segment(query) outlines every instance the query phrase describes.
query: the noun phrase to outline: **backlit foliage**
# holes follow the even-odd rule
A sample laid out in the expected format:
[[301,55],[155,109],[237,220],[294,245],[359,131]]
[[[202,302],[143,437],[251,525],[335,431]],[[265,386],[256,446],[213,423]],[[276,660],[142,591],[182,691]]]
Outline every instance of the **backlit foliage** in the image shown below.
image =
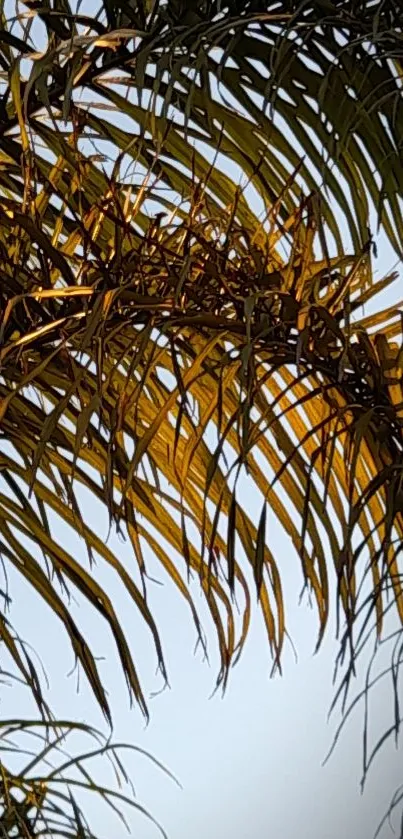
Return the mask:
[[[0,548],[3,561],[14,566],[58,615],[107,720],[111,712],[93,653],[66,605],[63,590],[78,590],[111,627],[130,693],[147,713],[140,675],[111,600],[86,567],[68,552],[48,523],[50,510],[79,532],[89,553],[113,568],[150,629],[162,675],[167,671],[156,621],[147,602],[146,544],[187,602],[200,642],[205,643],[197,606],[190,593],[185,572],[198,577],[216,631],[221,663],[216,685],[225,686],[231,666],[240,655],[249,631],[251,596],[247,566],[252,570],[275,664],[279,666],[287,628],[280,569],[267,541],[266,522],[269,508],[292,541],[305,584],[317,605],[320,643],[327,624],[332,567],[336,575],[343,645],[352,666],[361,631],[373,620],[381,634],[386,592],[392,592],[398,616],[403,620],[403,602],[399,566],[403,526],[401,313],[395,306],[366,316],[362,308],[393,281],[394,274],[375,281],[371,263],[374,245],[369,228],[375,218],[400,255],[402,182],[401,15],[395,3],[198,2],[108,2],[70,7],[66,0],[4,4],[0,42],[1,85],[0,122],[0,421],[1,435]],[[80,485],[102,503],[112,525],[128,534],[142,584],[138,585],[81,514]],[[43,714],[47,714],[39,676],[28,654],[16,641],[4,613],[0,634]],[[244,509],[237,482],[246,472],[260,494],[260,519],[253,522]],[[43,564],[26,547],[30,538],[43,553]],[[371,597],[361,596],[363,579],[371,578]]]

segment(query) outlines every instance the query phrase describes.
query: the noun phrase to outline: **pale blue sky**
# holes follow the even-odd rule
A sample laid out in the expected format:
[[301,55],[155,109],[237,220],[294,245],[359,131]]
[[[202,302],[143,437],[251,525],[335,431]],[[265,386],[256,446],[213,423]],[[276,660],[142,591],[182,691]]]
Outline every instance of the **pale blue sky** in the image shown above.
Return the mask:
[[[218,666],[211,629],[205,622],[211,650],[211,666],[202,661],[200,651],[194,655],[195,634],[186,608],[166,580],[164,586],[150,585],[150,601],[157,616],[169,670],[171,688],[150,700],[151,722],[146,729],[138,709],[130,710],[113,645],[103,626],[85,606],[72,607],[98,654],[106,657],[100,668],[109,689],[115,724],[115,738],[144,747],[165,764],[182,783],[182,790],[141,756],[127,756],[139,801],[162,823],[171,839],[216,839],[259,839],[266,836],[278,839],[338,839],[342,836],[370,839],[396,787],[402,781],[401,752],[394,751],[391,740],[373,765],[363,797],[360,792],[363,708],[359,707],[349,722],[330,761],[322,767],[339,719],[337,711],[328,726],[326,717],[333,696],[332,677],[337,645],[334,639],[334,609],[326,639],[318,655],[313,657],[317,628],[316,618],[305,603],[297,605],[302,582],[298,560],[289,542],[272,519],[268,536],[283,575],[290,632],[298,653],[298,664],[289,645],[285,651],[283,676],[269,680],[271,661],[262,623],[256,612],[244,655],[234,670],[224,699],[218,694],[210,699]],[[35,609],[35,598],[13,571],[9,580],[14,603],[11,615],[21,633],[42,655],[50,680],[49,700],[57,714],[101,725],[102,721],[83,679],[77,696],[75,677],[66,677],[74,662],[58,623],[45,606]],[[122,620],[142,676],[146,697],[158,689],[162,684],[155,674],[155,656],[145,629],[111,574],[100,565],[97,573],[100,581],[105,585]],[[390,680],[372,696],[371,737],[374,741],[392,721],[392,694]],[[121,839],[123,827],[94,799],[87,801],[95,829],[106,839]],[[19,689],[2,690],[1,718],[30,712]],[[88,524],[104,537],[108,529],[107,514],[83,496],[83,508]],[[158,835],[156,828],[136,813],[127,813],[133,836],[152,839]],[[85,546],[58,522],[57,527],[69,551],[86,563]],[[396,259],[382,241],[377,264],[382,275],[389,272]],[[129,547],[112,536],[110,541],[128,568],[134,567]],[[256,519],[260,511],[256,495],[248,491],[248,504]],[[109,768],[103,763],[99,765],[99,777],[110,780]],[[163,580],[156,563],[151,575]],[[386,825],[380,839],[392,835]]]

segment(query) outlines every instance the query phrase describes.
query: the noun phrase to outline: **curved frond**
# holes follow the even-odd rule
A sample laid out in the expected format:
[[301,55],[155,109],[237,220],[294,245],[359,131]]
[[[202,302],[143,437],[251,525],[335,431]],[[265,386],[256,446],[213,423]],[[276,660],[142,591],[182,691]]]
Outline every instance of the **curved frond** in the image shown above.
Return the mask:
[[[147,544],[188,604],[199,640],[204,643],[200,617],[185,576],[197,576],[217,632],[221,665],[216,684],[225,686],[230,667],[242,651],[251,617],[248,569],[253,573],[275,663],[279,666],[287,627],[279,565],[267,542],[267,509],[273,511],[300,557],[303,579],[318,605],[319,645],[328,621],[331,562],[338,579],[338,600],[347,628],[345,646],[354,662],[353,628],[363,600],[357,570],[362,557],[371,556],[363,577],[373,581],[365,620],[373,614],[381,632],[385,592],[392,589],[398,614],[403,619],[399,558],[402,529],[402,461],[401,318],[397,308],[360,319],[362,305],[393,280],[373,281],[366,195],[377,198],[384,227],[398,251],[401,246],[399,139],[402,119],[398,56],[393,50],[400,31],[393,4],[379,3],[377,22],[359,5],[312,3],[308,14],[294,4],[230,3],[220,12],[217,4],[161,3],[107,3],[96,16],[86,17],[84,3],[75,14],[66,1],[33,6],[5,24],[0,42],[4,82],[0,171],[0,307],[0,426],[1,432],[0,551],[59,617],[106,717],[111,713],[92,652],[67,607],[62,591],[78,590],[107,623],[113,635],[131,694],[147,713],[136,664],[108,594],[62,544],[47,521],[50,510],[79,532],[88,551],[113,568],[150,629],[160,670],[166,676],[161,640],[147,601]],[[80,486],[105,506],[112,524],[128,533],[139,570],[139,586],[83,518]],[[254,524],[242,503],[240,486],[245,473],[260,494],[261,519]],[[333,201],[346,215],[354,247],[350,254],[343,247]],[[275,120],[275,113],[293,125],[301,153]],[[252,209],[250,186],[261,196],[262,214]],[[245,176],[241,186],[236,185],[228,160]],[[223,101],[228,92],[242,105],[243,113]],[[43,562],[27,546],[31,540],[42,551]],[[319,160],[318,139],[331,157]],[[353,200],[338,178],[341,170]],[[266,116],[263,100],[273,107]]]
[[[1,836],[6,837],[49,837],[59,836],[86,839],[97,839],[82,809],[82,794],[98,795],[98,803],[113,811],[122,824],[129,830],[125,815],[128,811],[133,810],[151,820],[162,836],[167,837],[163,830],[147,811],[136,799],[133,786],[122,761],[122,751],[138,753],[151,758],[143,749],[120,744],[114,745],[107,741],[95,730],[83,724],[60,721],[55,723],[13,719],[1,722],[0,803]],[[96,761],[100,758],[108,759],[116,783],[111,786],[98,782]],[[67,750],[67,742],[71,734],[80,735],[85,743],[85,751]],[[5,768],[11,754],[14,758],[17,752],[21,769],[10,771]],[[157,761],[153,761],[159,769],[164,769]]]
[[[1,182],[8,191],[17,188],[22,150],[25,156],[32,137],[36,137],[35,166],[48,175],[49,154],[68,159],[76,212],[90,210],[95,195],[105,192],[105,179],[92,162],[102,156],[115,162],[117,152],[148,169],[151,164],[162,185],[183,195],[189,193],[191,172],[205,179],[211,157],[218,150],[250,180],[264,202],[278,202],[282,221],[299,203],[301,191],[316,191],[321,186],[326,220],[341,251],[340,214],[344,215],[356,251],[368,240],[369,206],[371,202],[395,249],[402,253],[401,199],[403,194],[401,143],[403,120],[401,92],[401,10],[394,0],[365,4],[337,0],[328,4],[262,0],[192,3],[176,0],[147,2],[101,2],[96,14],[83,3],[76,7],[49,1],[39,8],[29,2],[25,13],[16,8],[16,16],[5,22],[0,44],[4,80],[0,137],[2,153]],[[211,200],[224,207],[232,200],[233,186],[224,172],[215,166],[210,178]],[[91,138],[92,153],[85,153],[78,169],[68,135],[73,127],[75,139],[80,125],[80,136]],[[242,225],[253,221],[246,201],[239,200],[237,213]],[[66,187],[66,169],[52,176]],[[291,188],[285,189],[296,168],[299,173]],[[85,195],[81,195],[79,184],[85,176]],[[64,139],[60,117],[67,127]],[[51,217],[51,205],[45,211]]]

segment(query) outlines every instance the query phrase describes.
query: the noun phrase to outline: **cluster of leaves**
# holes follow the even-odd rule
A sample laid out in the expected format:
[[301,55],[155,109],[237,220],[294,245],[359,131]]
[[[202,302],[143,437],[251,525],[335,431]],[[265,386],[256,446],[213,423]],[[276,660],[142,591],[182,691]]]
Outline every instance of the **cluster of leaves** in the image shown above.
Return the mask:
[[[127,829],[128,825],[122,812],[123,808],[134,809],[153,821],[165,838],[166,834],[145,809],[135,802],[133,786],[122,764],[120,752],[128,746],[106,743],[101,734],[87,725],[63,721],[43,723],[37,720],[4,720],[1,724],[1,754],[17,753],[26,760],[26,765],[15,774],[9,771],[0,762],[0,837],[12,836],[23,839],[31,839],[35,836],[48,837],[61,836],[74,839],[94,839],[94,835],[77,798],[77,793],[95,793],[105,806],[113,810]],[[109,760],[110,766],[118,782],[118,790],[111,789],[98,782],[92,766],[100,758]],[[85,753],[67,752],[66,741],[79,732],[91,742]],[[150,757],[140,749],[132,747],[131,750]],[[164,768],[158,763],[159,770]]]
[[[402,221],[399,199],[403,192],[400,161],[403,115],[399,80],[402,24],[399,6],[392,0],[380,2],[271,2],[260,0],[241,3],[130,0],[126,2],[106,2],[89,13],[81,2],[74,12],[66,0],[38,4],[29,0],[28,11],[19,15],[0,35],[2,62],[8,85],[3,97],[2,146],[20,171],[20,148],[28,149],[27,125],[58,156],[61,130],[52,139],[39,116],[45,109],[51,122],[60,108],[64,119],[77,117],[77,93],[81,99],[79,115],[94,139],[111,140],[121,152],[131,145],[131,154],[148,169],[164,137],[164,159],[159,159],[158,170],[165,183],[182,194],[190,188],[184,172],[176,169],[177,161],[188,166],[194,154],[197,174],[203,177],[204,155],[194,153],[194,142],[207,142],[216,150],[222,132],[222,151],[248,174],[267,203],[280,200],[280,216],[284,221],[298,198],[295,188],[283,194],[284,184],[296,165],[308,191],[317,190],[322,182],[327,188],[324,198],[328,225],[342,250],[339,214],[344,213],[356,251],[365,242],[370,197],[394,246],[400,254]],[[123,123],[98,118],[93,107],[95,101],[136,121],[141,143],[123,130]],[[226,205],[231,195],[228,181],[216,173],[210,187]],[[91,168],[87,173],[86,196],[89,204],[102,187]],[[43,22],[41,51],[30,37],[33,23]],[[24,62],[32,65],[22,85],[21,70]],[[7,170],[4,186],[11,187],[14,172]],[[21,131],[21,141],[12,141],[15,127]],[[243,209],[250,223],[252,216],[247,205]],[[38,41],[38,26],[32,39]]]
[[[94,656],[62,595],[77,589],[105,620],[113,633],[131,695],[148,712],[134,658],[108,594],[66,549],[49,523],[50,511],[80,533],[91,561],[96,555],[115,571],[150,630],[163,676],[167,673],[157,626],[147,600],[147,544],[188,604],[199,640],[205,644],[199,613],[186,581],[186,573],[198,577],[217,635],[221,664],[216,684],[223,686],[246,641],[252,607],[246,567],[252,568],[274,661],[279,667],[286,629],[280,569],[265,537],[268,506],[290,537],[319,611],[319,645],[328,619],[332,560],[345,627],[342,649],[351,652],[345,687],[372,616],[381,634],[386,593],[391,589],[400,619],[403,611],[399,564],[403,526],[401,317],[395,306],[364,318],[361,308],[392,282],[394,274],[376,282],[371,272],[370,201],[397,252],[401,253],[401,143],[403,120],[400,80],[401,21],[395,3],[202,2],[106,2],[89,15],[83,2],[73,11],[66,0],[29,1],[8,20],[4,9],[0,37],[1,90],[0,131],[0,424],[1,438],[0,547],[2,558],[20,572],[60,619],[107,720],[112,716]],[[139,585],[83,518],[80,485],[104,505],[111,523],[128,535],[139,570]],[[0,637],[45,714],[40,677],[2,615]],[[262,512],[256,527],[239,501],[239,480],[245,470],[261,495]],[[351,237],[351,253],[344,248],[338,217],[343,213]],[[231,178],[228,159],[244,179],[241,187]],[[27,546],[27,539],[42,551],[43,563]],[[368,577],[372,580],[369,599],[360,595]],[[358,638],[352,636],[357,617],[362,618]],[[361,556],[371,559],[357,576]],[[251,194],[263,213],[252,209]]]
[[[219,217],[210,216],[204,190],[197,184],[185,222],[164,224],[154,220],[143,237],[135,235],[126,209],[127,197],[121,186],[90,222],[102,231],[102,219],[113,217],[114,237],[106,252],[93,232],[91,254],[85,233],[80,241],[80,280],[72,285],[68,241],[55,252],[58,261],[50,262],[52,244],[37,253],[40,228],[32,221],[32,238],[22,232],[19,217],[10,209],[9,241],[32,252],[13,271],[21,292],[10,298],[3,321],[2,374],[2,431],[18,456],[2,455],[2,473],[11,492],[1,497],[2,552],[58,612],[105,713],[110,713],[91,653],[70,614],[11,527],[34,538],[62,580],[76,586],[111,625],[130,687],[136,699],[145,706],[136,670],[110,600],[85,569],[52,537],[44,511],[47,506],[81,532],[90,556],[95,552],[116,570],[153,633],[160,666],[165,671],[159,637],[145,597],[146,565],[141,545],[147,541],[186,598],[190,596],[168,554],[154,538],[147,521],[198,574],[218,632],[222,666],[218,682],[225,681],[235,654],[244,644],[251,611],[246,581],[235,552],[236,534],[253,568],[271,644],[279,661],[285,632],[280,573],[265,540],[265,511],[267,502],[291,537],[317,601],[322,635],[327,620],[329,564],[317,520],[325,527],[339,579],[342,602],[351,623],[354,619],[356,599],[355,567],[364,547],[369,547],[379,630],[382,622],[382,584],[386,574],[392,579],[400,614],[402,606],[393,537],[401,528],[400,488],[402,395],[399,378],[399,347],[387,340],[402,328],[396,308],[359,321],[355,313],[395,275],[376,283],[371,278],[369,254],[315,259],[316,227],[322,223],[313,197],[282,226],[270,211],[271,231],[264,231],[267,253],[257,243],[257,236],[236,222],[236,203]],[[119,562],[84,521],[74,487],[81,483],[106,505],[112,522],[128,530],[145,589],[139,590]],[[265,500],[258,529],[237,502],[236,485],[230,490],[230,476],[246,468]],[[237,643],[229,594],[239,585],[246,601],[242,631]],[[227,557],[227,570],[224,588],[215,564],[217,553]],[[207,443],[205,431],[213,423],[219,436],[215,449]],[[187,536],[187,522],[200,532],[201,551]],[[274,476],[271,482],[255,457],[259,450]],[[25,482],[37,504],[38,514],[15,478]],[[277,246],[284,237],[290,256],[282,260]],[[285,416],[299,438],[296,446],[284,423]],[[237,454],[230,465],[226,465],[226,444]],[[53,281],[42,287],[44,263]],[[227,519],[226,540],[219,528],[220,516]],[[354,526],[363,536],[353,551]],[[283,503],[281,488],[293,506],[292,514]],[[197,630],[201,631],[194,605],[189,600]],[[217,603],[226,609],[227,632]],[[101,485],[92,478],[89,467],[102,477]]]

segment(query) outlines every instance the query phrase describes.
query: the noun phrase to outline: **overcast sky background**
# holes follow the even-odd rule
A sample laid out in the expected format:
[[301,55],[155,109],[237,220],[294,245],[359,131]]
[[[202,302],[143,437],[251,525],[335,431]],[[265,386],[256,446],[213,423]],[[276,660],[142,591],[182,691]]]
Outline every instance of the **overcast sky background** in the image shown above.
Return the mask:
[[[317,630],[316,617],[305,601],[298,607],[302,578],[298,558],[274,519],[269,518],[268,539],[283,576],[290,633],[298,654],[298,663],[289,644],[285,650],[283,675],[270,680],[271,661],[263,624],[256,609],[244,656],[232,673],[224,699],[219,693],[210,698],[219,668],[211,628],[205,623],[211,656],[210,665],[203,661],[200,650],[194,653],[195,635],[188,611],[150,557],[150,572],[164,585],[150,584],[150,603],[158,620],[172,687],[150,699],[151,720],[147,728],[137,708],[130,710],[125,686],[117,664],[114,646],[100,620],[82,603],[72,607],[97,653],[105,658],[99,667],[110,691],[115,723],[115,739],[136,744],[163,762],[182,784],[182,790],[141,755],[125,755],[140,802],[161,822],[171,839],[216,839],[241,839],[266,837],[310,839],[371,838],[397,786],[402,782],[402,755],[389,740],[373,765],[363,796],[358,792],[361,777],[363,709],[361,704],[347,724],[328,764],[322,766],[341,716],[337,710],[328,725],[327,715],[334,693],[332,678],[337,649],[334,608],[326,637],[320,652],[313,657]],[[44,605],[39,608],[26,583],[10,572],[10,589],[13,599],[12,615],[21,633],[40,652],[50,679],[49,700],[57,715],[103,725],[83,678],[77,696],[75,676],[66,677],[74,661],[57,620]],[[155,655],[145,629],[113,575],[100,565],[95,574],[109,593],[125,628],[148,697],[161,687],[161,680],[155,673]],[[371,694],[370,740],[372,744],[394,720],[390,678]],[[101,807],[98,797],[86,802],[94,828],[106,839],[120,839],[124,830],[113,814]],[[20,689],[14,687],[1,692],[1,717],[21,716],[31,710]],[[108,528],[107,513],[81,492],[87,523],[106,539]],[[127,813],[133,837],[154,839],[159,831],[136,812]],[[59,521],[56,526],[67,549],[86,564],[85,546]],[[375,270],[386,275],[397,259],[382,239]],[[134,567],[130,549],[112,534],[110,543],[130,571]],[[257,520],[261,505],[255,492],[245,486],[245,504]],[[398,282],[384,298],[384,304],[401,297]],[[112,780],[106,763],[98,764],[98,779]],[[393,836],[387,824],[380,839]],[[358,670],[361,681],[365,674],[365,659]]]

